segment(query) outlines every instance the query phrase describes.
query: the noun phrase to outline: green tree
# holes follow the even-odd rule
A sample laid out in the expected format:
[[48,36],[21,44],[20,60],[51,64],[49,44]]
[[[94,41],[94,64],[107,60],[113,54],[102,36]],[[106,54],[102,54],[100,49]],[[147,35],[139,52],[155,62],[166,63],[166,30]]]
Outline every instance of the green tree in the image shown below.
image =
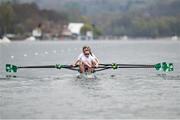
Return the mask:
[[85,34],[89,31],[92,31],[94,36],[94,38],[98,38],[101,34],[102,36],[102,33],[100,29],[99,29],[94,25],[88,23],[84,23],[86,24],[81,28],[81,31],[80,31],[82,35],[87,35]]
[[3,2],[2,4],[1,2],[0,9],[0,25],[2,32],[2,34],[5,34],[9,32],[13,32],[13,29],[15,17],[14,8],[13,10],[12,6],[10,2]]
[[91,24],[86,23],[81,29],[80,31],[82,35],[87,35],[85,34],[89,31],[93,31],[93,28]]
[[94,38],[97,38],[102,35],[102,31],[94,25],[92,25],[93,29]]

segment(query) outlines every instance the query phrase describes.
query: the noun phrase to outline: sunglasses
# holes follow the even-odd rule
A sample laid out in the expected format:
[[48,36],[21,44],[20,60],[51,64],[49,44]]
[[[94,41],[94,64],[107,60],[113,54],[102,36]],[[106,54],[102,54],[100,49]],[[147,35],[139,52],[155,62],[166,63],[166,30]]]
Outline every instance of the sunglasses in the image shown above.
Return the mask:
[[85,54],[85,56],[89,56],[89,54]]

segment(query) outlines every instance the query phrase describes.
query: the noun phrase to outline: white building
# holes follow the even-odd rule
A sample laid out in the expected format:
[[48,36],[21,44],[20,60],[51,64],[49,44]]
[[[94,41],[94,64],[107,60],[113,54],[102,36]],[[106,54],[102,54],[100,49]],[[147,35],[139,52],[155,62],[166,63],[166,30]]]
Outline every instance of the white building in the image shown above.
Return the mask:
[[81,39],[81,29],[84,25],[84,23],[69,23],[68,28],[68,29],[71,31],[72,35],[76,36],[77,39]]
[[10,43],[11,42],[10,39],[8,39],[5,35],[1,40],[0,38],[0,43]]
[[84,23],[69,23],[68,28],[71,32],[73,34],[75,34],[80,35],[81,29],[84,25]]
[[32,36],[36,38],[38,38],[42,37],[42,32],[40,28],[35,28],[32,32]]

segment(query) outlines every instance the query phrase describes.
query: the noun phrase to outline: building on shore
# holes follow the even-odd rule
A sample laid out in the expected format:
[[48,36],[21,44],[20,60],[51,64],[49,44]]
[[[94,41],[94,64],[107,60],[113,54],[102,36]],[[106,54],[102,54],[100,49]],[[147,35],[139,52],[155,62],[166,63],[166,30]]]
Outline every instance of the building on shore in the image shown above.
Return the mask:
[[43,34],[42,36],[42,31],[41,24],[39,24],[38,27],[32,30],[32,36],[35,37],[35,38],[40,40],[41,38],[42,40]]
[[69,23],[68,26],[68,28],[72,34],[73,38],[75,38],[79,40],[81,39],[81,29],[84,25],[84,23]]
[[92,40],[93,38],[93,31],[85,31],[87,32],[83,35],[82,33],[81,35],[81,29],[86,25],[83,23],[69,23],[68,25],[64,26],[64,30],[62,32],[62,36],[65,36],[63,37],[72,39],[81,40]]
[[61,35],[61,39],[76,39],[72,37],[74,36],[73,35],[71,31],[69,30],[67,25],[64,25]]

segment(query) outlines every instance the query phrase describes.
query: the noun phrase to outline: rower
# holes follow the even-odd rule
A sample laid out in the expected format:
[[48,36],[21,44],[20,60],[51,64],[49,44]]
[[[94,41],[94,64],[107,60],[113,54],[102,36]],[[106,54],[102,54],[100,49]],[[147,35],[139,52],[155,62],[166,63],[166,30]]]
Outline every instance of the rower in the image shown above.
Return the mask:
[[89,72],[93,72],[94,69],[92,68],[94,68],[96,64],[93,57],[90,55],[89,47],[88,46],[84,46],[82,50],[84,52],[79,55],[77,60],[73,66],[79,65],[80,73]]
[[90,50],[90,55],[91,55],[95,64],[95,67],[98,67],[99,63],[100,63],[98,59],[92,52],[90,47],[88,45],[89,52]]

